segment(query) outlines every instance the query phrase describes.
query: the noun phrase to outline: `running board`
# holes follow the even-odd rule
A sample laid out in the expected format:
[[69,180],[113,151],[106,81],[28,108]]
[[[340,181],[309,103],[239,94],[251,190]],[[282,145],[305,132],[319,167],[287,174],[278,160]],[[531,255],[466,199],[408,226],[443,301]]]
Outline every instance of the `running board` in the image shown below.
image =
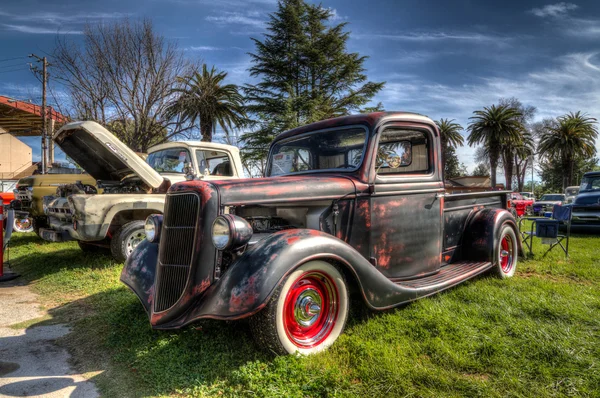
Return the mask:
[[415,291],[419,296],[424,295],[428,295],[448,288],[457,285],[462,282],[486,271],[492,267],[491,262],[481,262],[464,261],[450,264],[441,268],[439,272],[422,278],[400,281],[395,281],[396,285]]

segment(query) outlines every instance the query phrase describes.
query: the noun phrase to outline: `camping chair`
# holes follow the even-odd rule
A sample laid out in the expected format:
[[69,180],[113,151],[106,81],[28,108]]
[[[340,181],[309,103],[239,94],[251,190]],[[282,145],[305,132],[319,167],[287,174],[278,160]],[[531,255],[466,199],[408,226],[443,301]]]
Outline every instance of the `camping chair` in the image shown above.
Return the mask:
[[[533,238],[537,237],[542,239],[542,244],[549,244],[550,246],[544,254],[544,256],[556,246],[560,246],[565,253],[565,255],[568,259],[568,253],[571,223],[572,206],[568,205],[564,206],[560,205],[555,205],[551,214],[550,218],[544,217],[525,217],[519,220],[519,228],[521,232],[522,241],[529,249],[530,254],[532,254],[533,242]],[[521,229],[521,223],[526,220],[531,220],[531,231],[525,231]],[[567,230],[565,235],[560,233],[561,227]],[[563,240],[565,243],[563,246]]]

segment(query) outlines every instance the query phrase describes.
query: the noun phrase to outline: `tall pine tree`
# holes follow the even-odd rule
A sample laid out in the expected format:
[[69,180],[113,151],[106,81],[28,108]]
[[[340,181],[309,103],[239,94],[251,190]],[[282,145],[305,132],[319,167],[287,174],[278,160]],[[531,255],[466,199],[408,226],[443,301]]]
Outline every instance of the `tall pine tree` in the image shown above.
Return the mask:
[[368,82],[363,64],[367,57],[346,51],[349,32],[345,31],[346,23],[330,25],[331,11],[319,5],[309,4],[302,0],[280,0],[277,11],[270,15],[267,31],[263,40],[253,39],[257,50],[251,54],[253,66],[249,69],[251,76],[261,78],[260,82],[254,85],[248,85],[244,88],[249,105],[248,110],[257,118],[257,130],[243,135],[242,139],[245,143],[244,158],[248,163],[260,164],[267,154],[268,145],[275,136],[284,131],[301,125],[333,117],[345,115],[358,110],[370,101],[376,93],[382,89],[384,83]]

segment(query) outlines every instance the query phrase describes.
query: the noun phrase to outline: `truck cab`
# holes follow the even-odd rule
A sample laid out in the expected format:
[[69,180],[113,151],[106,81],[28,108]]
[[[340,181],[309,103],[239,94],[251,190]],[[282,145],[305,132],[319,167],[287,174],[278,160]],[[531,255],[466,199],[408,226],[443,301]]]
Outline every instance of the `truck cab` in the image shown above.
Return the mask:
[[141,243],[128,260],[120,279],[137,294],[149,316],[152,327],[159,329],[176,329],[202,318],[229,320],[249,318],[252,332],[261,346],[280,354],[317,352],[333,344],[344,328],[352,294],[373,310],[389,309],[438,292],[485,272],[492,272],[502,278],[511,277],[515,272],[520,245],[515,219],[507,209],[507,192],[501,191],[447,195],[444,188],[439,132],[431,119],[418,114],[394,112],[381,112],[333,119],[297,128],[279,135],[270,146],[266,178],[223,181],[190,181],[174,184],[167,194],[164,216],[150,216],[147,221],[147,240]]

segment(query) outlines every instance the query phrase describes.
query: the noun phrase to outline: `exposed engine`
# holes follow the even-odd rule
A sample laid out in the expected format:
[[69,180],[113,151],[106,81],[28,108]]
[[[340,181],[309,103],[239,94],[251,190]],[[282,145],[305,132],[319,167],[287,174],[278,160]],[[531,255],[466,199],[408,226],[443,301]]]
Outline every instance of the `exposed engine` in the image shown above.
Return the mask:
[[58,197],[62,197],[64,198],[74,194],[97,194],[97,189],[93,185],[83,184],[79,181],[75,182],[77,183],[71,184],[67,184],[61,185],[57,188],[56,195]]
[[280,217],[274,216],[251,216],[245,218],[251,225],[254,233],[271,233],[287,229],[292,229],[297,227],[290,225],[288,221]]
[[138,178],[132,177],[134,178],[127,178],[120,181],[98,181],[98,187],[103,189],[103,194],[141,194],[150,193],[151,190]]

